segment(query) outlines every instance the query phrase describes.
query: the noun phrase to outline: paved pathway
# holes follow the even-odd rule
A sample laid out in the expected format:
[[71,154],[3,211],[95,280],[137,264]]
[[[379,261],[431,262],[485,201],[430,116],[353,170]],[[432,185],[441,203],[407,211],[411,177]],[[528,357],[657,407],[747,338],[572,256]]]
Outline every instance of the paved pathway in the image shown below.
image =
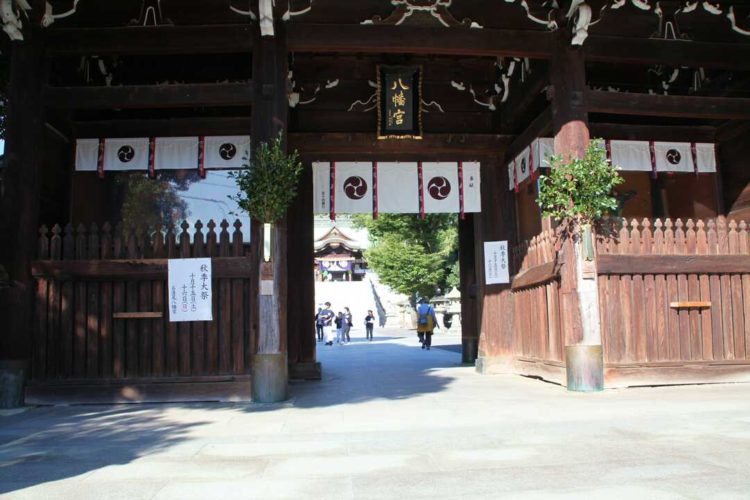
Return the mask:
[[[107,498],[137,499],[396,498],[573,498],[750,498],[750,385],[716,385],[618,390],[591,395],[571,394],[558,386],[516,376],[481,377],[462,365],[455,349],[434,347],[430,352],[420,350],[413,333],[395,331],[370,343],[359,339],[348,346],[319,347],[325,375],[321,383],[293,383],[293,400],[282,405],[231,405],[227,404],[80,406],[29,409],[21,413],[0,415],[0,498],[102,499]],[[457,344],[457,337],[437,335],[436,344]]]

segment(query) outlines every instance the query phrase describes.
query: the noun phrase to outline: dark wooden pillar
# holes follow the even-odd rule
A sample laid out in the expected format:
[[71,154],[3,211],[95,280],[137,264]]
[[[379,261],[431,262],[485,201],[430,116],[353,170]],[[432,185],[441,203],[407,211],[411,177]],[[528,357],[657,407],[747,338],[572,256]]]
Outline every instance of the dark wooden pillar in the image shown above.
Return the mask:
[[25,41],[12,43],[5,152],[4,187],[0,203],[0,319],[0,371],[12,373],[11,377],[19,382],[14,387],[0,387],[0,391],[6,394],[2,399],[7,402],[7,391],[13,392],[14,405],[20,403],[22,384],[27,372],[25,368],[31,356],[32,338],[34,283],[30,273],[30,262],[36,257],[40,205],[40,180],[42,175],[44,130],[44,109],[42,105],[42,91],[46,75],[41,36],[29,29]]
[[[559,30],[554,53],[550,63],[550,80],[551,84],[554,140],[555,153],[569,158],[582,158],[589,143],[588,114],[584,100],[586,87],[585,66],[584,54],[580,47],[570,46],[569,35],[565,30]],[[562,250],[561,285],[561,323],[564,329],[565,345],[578,344],[582,338],[582,332],[577,291],[577,287],[575,250],[571,241],[567,241]]]
[[[260,402],[276,402],[286,399],[288,378],[286,320],[287,282],[287,220],[283,219],[273,224],[271,236],[272,259],[268,262],[264,262],[262,246],[258,252],[260,271],[258,314],[259,323],[257,350],[252,359],[252,382],[253,400]],[[274,37],[261,37],[258,30],[253,46],[253,83],[252,140],[254,149],[262,142],[272,141],[280,134],[286,136],[288,107],[287,102],[287,82],[288,60],[285,29],[282,23],[277,23]]]
[[510,372],[513,358],[513,306],[510,285],[484,285],[484,242],[508,240],[510,247],[515,243],[517,232],[514,193],[508,190],[509,183],[507,169],[503,167],[499,157],[482,161],[482,182],[481,186],[482,204],[482,212],[474,216],[475,267],[479,293],[477,299],[478,323],[480,334],[476,369],[481,373],[495,373]]
[[[315,287],[313,271],[314,253],[313,243],[314,237],[312,168],[309,161],[304,161],[305,168],[300,180],[297,196],[288,212],[288,274],[290,282],[287,306],[288,347],[290,375],[292,378],[319,379],[321,375],[320,364],[316,362],[316,340],[314,323],[315,307]],[[290,143],[289,147],[294,149],[294,144]]]
[[474,214],[467,214],[463,220],[459,219],[458,231],[459,247],[460,286],[461,300],[462,355],[462,363],[474,363],[478,355],[479,333],[477,322],[477,285],[475,263],[475,249]]

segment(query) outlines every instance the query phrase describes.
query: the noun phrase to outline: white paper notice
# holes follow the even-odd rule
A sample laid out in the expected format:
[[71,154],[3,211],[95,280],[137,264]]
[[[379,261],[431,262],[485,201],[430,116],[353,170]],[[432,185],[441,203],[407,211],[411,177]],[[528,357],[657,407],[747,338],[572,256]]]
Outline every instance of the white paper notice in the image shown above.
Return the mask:
[[506,284],[510,282],[509,277],[508,254],[508,241],[484,242],[485,268],[485,282],[487,285],[498,284]]
[[210,258],[197,258],[193,259],[168,259],[168,277],[170,322],[195,321],[212,321],[212,274]]

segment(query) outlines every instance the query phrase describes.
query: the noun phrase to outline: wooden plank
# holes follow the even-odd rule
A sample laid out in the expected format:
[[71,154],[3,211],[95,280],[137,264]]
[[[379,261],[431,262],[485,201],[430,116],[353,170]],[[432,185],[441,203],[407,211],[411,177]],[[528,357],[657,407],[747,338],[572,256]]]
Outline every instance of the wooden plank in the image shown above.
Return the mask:
[[658,353],[657,336],[658,322],[657,318],[660,312],[657,308],[656,297],[656,285],[654,275],[649,274],[644,276],[644,303],[646,347],[646,351],[645,360],[653,360],[658,359]]
[[[125,356],[124,360],[125,372],[125,376],[130,377],[136,377],[140,374],[138,365],[139,359],[139,346],[138,325],[136,321],[130,320],[125,322],[125,347],[124,352]],[[125,286],[125,296],[126,310],[133,311],[140,308],[139,299],[139,290],[138,283],[134,282],[128,282]]]
[[668,340],[667,330],[668,326],[668,306],[669,302],[667,299],[667,284],[665,275],[655,275],[656,305],[656,348],[657,354],[654,359],[661,360],[669,359]]
[[609,276],[609,298],[607,316],[611,319],[609,343],[610,349],[608,354],[605,360],[618,361],[624,361],[626,358],[625,333],[623,311],[621,305],[623,300],[623,294],[620,276]]
[[[116,378],[121,378],[126,376],[125,365],[126,358],[125,351],[126,338],[124,322],[114,322],[113,327],[112,351],[113,355],[113,376]],[[115,282],[113,285],[113,312],[118,312],[125,311],[126,307],[125,296],[125,282]]]
[[113,287],[111,282],[103,282],[100,286],[100,307],[99,311],[100,317],[99,322],[100,326],[99,333],[99,356],[100,376],[105,377],[112,377],[112,353],[113,315],[112,309],[113,303]]
[[622,311],[622,326],[621,333],[623,337],[622,341],[624,350],[622,359],[626,361],[634,361],[636,358],[636,328],[634,320],[633,293],[633,275],[624,275],[620,277],[620,297],[619,306]]
[[154,376],[163,376],[166,374],[165,369],[165,357],[164,353],[165,341],[164,330],[166,317],[164,319],[165,303],[166,298],[165,293],[166,286],[164,281],[156,280],[152,284],[152,299],[153,307],[160,316],[156,320],[152,322],[152,333],[153,337],[152,344],[152,372]]
[[111,316],[115,319],[149,319],[164,318],[164,312],[121,312],[119,313],[115,313]]
[[733,331],[733,337],[734,353],[735,359],[746,359],[745,332],[746,311],[743,310],[744,306],[743,295],[742,279],[740,275],[733,275],[730,277],[731,285],[731,298],[733,318],[732,317]]
[[100,287],[98,283],[90,281],[87,286],[86,343],[86,377],[95,377],[99,375],[99,345],[100,327],[99,323],[100,319],[99,311],[100,291]]
[[647,274],[705,274],[709,275],[722,274],[735,274],[750,273],[750,256],[744,255],[598,255],[597,260],[597,273],[602,274],[630,274],[634,273]]
[[86,375],[86,326],[87,322],[86,307],[87,301],[86,282],[82,281],[77,281],[74,286],[74,327],[73,350],[73,376],[80,378]]
[[512,136],[495,134],[455,134],[433,133],[418,141],[380,141],[372,133],[352,133],[330,132],[316,133],[290,132],[288,136],[289,148],[298,150],[302,155],[311,158],[329,158],[333,156],[337,158],[354,158],[358,160],[411,159],[438,159],[447,156],[477,158],[505,150],[512,140]]
[[[78,279],[94,280],[98,279],[105,280],[121,279],[134,280],[154,280],[167,278],[167,259],[126,259],[122,260],[89,260],[51,261],[34,261],[31,266],[32,274],[36,277],[54,278],[59,280]],[[216,278],[247,278],[251,276],[253,263],[247,259],[232,257],[218,257],[212,259],[212,275]]]
[[592,137],[598,137],[621,140],[635,140],[679,142],[702,142],[711,143],[715,142],[716,127],[710,126],[686,125],[651,125],[616,123],[591,123],[589,127]]
[[693,362],[674,366],[615,366],[605,365],[605,387],[610,388],[651,385],[663,385],[711,383],[750,382],[750,364],[720,364],[712,363],[700,364]]
[[[139,376],[143,377],[152,375],[152,347],[153,339],[152,335],[153,327],[153,321],[143,321],[137,322],[132,319],[128,322],[137,324],[138,330],[138,339],[139,347],[138,351],[139,363]],[[139,307],[142,310],[153,310],[152,293],[152,286],[151,281],[144,280],[139,283]]]
[[[691,324],[688,310],[683,308],[677,309],[678,319],[678,339],[679,355],[676,359],[691,359],[690,350]],[[681,274],[677,276],[678,295],[682,301],[687,302],[689,298],[688,276]],[[673,311],[675,308],[670,307]]]
[[634,351],[635,360],[644,361],[647,359],[647,337],[651,333],[647,330],[646,315],[646,305],[644,283],[644,277],[641,275],[633,275],[632,310],[633,338],[635,342]]
[[445,55],[503,56],[514,57],[545,58],[551,54],[552,33],[536,30],[501,30],[497,29],[465,30],[452,30],[449,37],[443,28],[411,26],[407,29],[398,26],[376,25],[307,24],[296,24],[287,33],[288,49],[293,52],[330,52],[353,53],[367,52],[384,53],[403,53],[405,49],[411,54]]
[[742,120],[750,118],[750,98],[688,96],[680,96],[656,94],[623,93],[594,90],[587,90],[586,95],[586,101],[589,112],[610,114],[691,118],[734,120]]
[[43,379],[48,376],[47,372],[48,332],[48,321],[50,293],[50,283],[45,279],[36,279],[35,313],[34,344],[34,361],[32,365],[32,377],[36,379]]
[[232,328],[231,335],[232,339],[231,343],[232,357],[232,373],[236,375],[244,374],[245,370],[245,353],[244,346],[246,333],[244,326],[245,309],[247,305],[244,299],[243,286],[243,280],[237,279],[231,280],[232,294]]
[[196,107],[220,107],[251,106],[253,101],[253,90],[251,81],[243,83],[211,83],[155,85],[129,85],[105,87],[99,86],[75,87],[46,87],[44,92],[46,105],[52,108],[93,110],[100,109],[134,109]]
[[540,285],[559,278],[559,267],[555,261],[545,263],[531,267],[519,273],[513,278],[511,288],[514,291],[532,287]]
[[153,137],[161,137],[225,135],[246,135],[250,127],[251,120],[249,116],[213,117],[203,116],[160,119],[122,119],[77,121],[72,124],[73,136],[81,138],[95,138],[104,137],[108,138]]
[[61,323],[60,325],[61,309],[61,303],[60,299],[61,293],[61,287],[59,282],[51,280],[48,303],[49,307],[47,331],[48,358],[47,367],[47,374],[48,378],[58,378],[61,374],[63,352],[60,335]]
[[43,31],[46,48],[52,55],[109,55],[138,54],[193,54],[208,53],[212,54],[250,52],[253,44],[253,24],[225,25],[213,25],[153,27],[134,26],[111,28],[56,28]]
[[231,286],[228,279],[219,280],[220,310],[219,345],[219,372],[225,374],[231,372],[231,343],[232,321],[232,305]]
[[696,308],[707,308],[711,307],[711,301],[687,300],[682,301],[678,301],[670,302],[669,307],[677,309]]

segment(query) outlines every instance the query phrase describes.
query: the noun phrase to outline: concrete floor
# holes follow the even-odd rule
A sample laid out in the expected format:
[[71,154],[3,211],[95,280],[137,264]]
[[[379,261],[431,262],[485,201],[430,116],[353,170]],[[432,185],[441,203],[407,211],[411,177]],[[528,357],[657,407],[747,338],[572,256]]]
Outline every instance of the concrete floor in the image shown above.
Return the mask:
[[482,376],[459,364],[458,337],[438,334],[432,351],[421,351],[412,332],[392,331],[370,343],[358,338],[348,346],[318,347],[324,370],[324,381],[292,384],[293,400],[279,405],[195,404],[45,407],[0,415],[0,498],[133,499],[400,498],[572,498],[639,498],[750,498],[750,385],[715,385],[617,390],[585,395],[569,393],[555,385],[515,376]]

